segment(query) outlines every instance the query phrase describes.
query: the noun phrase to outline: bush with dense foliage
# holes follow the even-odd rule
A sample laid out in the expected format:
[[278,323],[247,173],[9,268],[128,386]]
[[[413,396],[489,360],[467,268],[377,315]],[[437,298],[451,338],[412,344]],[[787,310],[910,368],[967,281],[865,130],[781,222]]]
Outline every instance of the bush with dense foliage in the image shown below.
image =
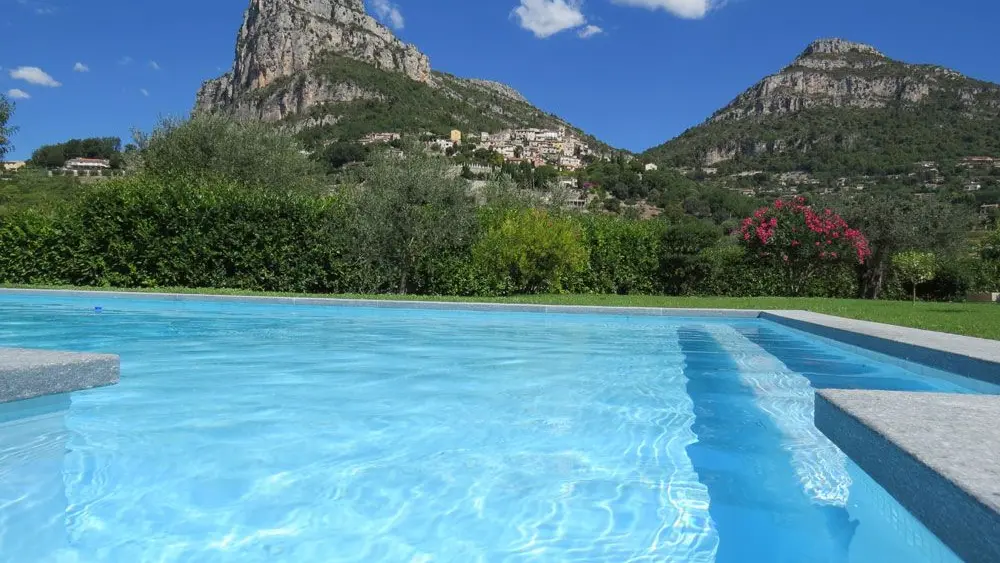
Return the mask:
[[559,293],[563,291],[572,277],[586,269],[588,255],[580,225],[571,219],[553,215],[542,209],[513,209],[505,212],[490,225],[473,249],[473,258],[477,267],[490,281],[497,294],[524,293]]
[[860,231],[850,228],[844,219],[829,209],[817,212],[807,205],[805,198],[799,197],[788,201],[779,199],[771,206],[763,207],[754,212],[753,216],[744,219],[741,229],[741,239],[748,250],[762,261],[781,273],[787,293],[794,296],[800,295],[816,277],[824,273],[824,265],[854,260],[861,265],[872,255],[867,240]]

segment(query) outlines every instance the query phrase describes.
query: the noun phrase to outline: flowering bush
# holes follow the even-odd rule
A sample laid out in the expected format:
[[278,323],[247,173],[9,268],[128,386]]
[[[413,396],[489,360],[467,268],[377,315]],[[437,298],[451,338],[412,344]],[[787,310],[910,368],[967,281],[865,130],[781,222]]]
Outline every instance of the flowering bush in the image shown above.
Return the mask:
[[756,210],[752,216],[743,220],[740,233],[742,241],[749,251],[763,259],[772,261],[785,275],[788,291],[794,295],[799,293],[804,286],[828,264],[852,260],[862,265],[871,254],[868,241],[860,231],[850,228],[844,219],[829,209],[818,212],[812,209],[802,196],[789,200],[778,199],[772,205]]

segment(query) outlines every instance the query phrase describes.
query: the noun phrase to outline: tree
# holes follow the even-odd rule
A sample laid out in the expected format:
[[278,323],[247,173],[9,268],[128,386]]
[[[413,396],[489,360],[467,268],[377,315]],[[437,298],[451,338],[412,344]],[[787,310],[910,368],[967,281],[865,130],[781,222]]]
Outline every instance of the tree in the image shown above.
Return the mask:
[[262,122],[234,120],[220,116],[197,116],[187,120],[163,120],[151,134],[136,132],[136,143],[139,148],[139,168],[145,173],[162,177],[213,177],[231,180],[244,185],[278,191],[315,191],[321,187],[321,170],[292,135]]
[[118,168],[122,165],[121,140],[117,137],[72,139],[63,143],[41,146],[32,153],[31,164],[41,168],[61,168],[67,160],[79,158],[106,159],[110,161],[112,168]]
[[448,161],[427,154],[417,146],[407,146],[403,152],[384,150],[373,153],[360,173],[360,182],[350,188],[347,194],[355,219],[354,224],[359,266],[375,286],[364,289],[371,292],[388,288],[407,294],[412,273],[424,259],[471,245],[476,223],[475,203],[467,194],[465,180],[451,173]]
[[355,142],[340,141],[329,144],[324,150],[322,154],[322,160],[330,172],[338,170],[344,166],[351,163],[363,161],[367,154],[366,148]]
[[841,209],[846,220],[866,234],[873,255],[861,266],[861,298],[879,299],[894,254],[906,250],[932,250],[941,255],[966,247],[967,234],[971,223],[971,216],[960,209],[932,200],[918,200],[889,194],[873,194],[828,202]]
[[917,297],[917,285],[934,279],[937,269],[937,261],[935,255],[930,252],[907,251],[894,255],[891,262],[901,277],[911,284],[913,301],[915,302]]
[[14,110],[14,104],[7,97],[0,93],[0,162],[4,161],[5,157],[13,148],[10,139],[16,132],[18,128],[8,125]]
[[788,201],[778,199],[770,206],[760,208],[750,217],[743,220],[741,227],[741,239],[747,250],[782,273],[786,290],[793,296],[798,295],[821,270],[821,265],[850,260],[863,264],[872,255],[867,239],[859,230],[850,228],[845,220],[829,208],[816,213],[802,196]]

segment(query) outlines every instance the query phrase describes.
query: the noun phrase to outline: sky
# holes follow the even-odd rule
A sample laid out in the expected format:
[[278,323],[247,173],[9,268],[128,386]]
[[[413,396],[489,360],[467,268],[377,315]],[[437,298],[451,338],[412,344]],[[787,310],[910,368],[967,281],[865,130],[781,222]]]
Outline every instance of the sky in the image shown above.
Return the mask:
[[[872,44],[891,57],[909,62],[939,64],[983,80],[1000,83],[1000,2],[993,0],[952,0],[947,3],[906,0],[367,0],[369,12],[430,57],[432,68],[461,76],[497,80],[513,86],[540,108],[556,114],[613,146],[639,151],[658,145],[699,123],[764,76],[779,71],[816,38],[838,37]],[[224,72],[232,66],[235,38],[249,0],[0,0],[0,90],[17,104],[11,124],[20,127],[9,160],[25,159],[40,145],[93,136],[119,136],[127,143],[133,129],[150,130],[161,117],[189,115],[199,84]]]

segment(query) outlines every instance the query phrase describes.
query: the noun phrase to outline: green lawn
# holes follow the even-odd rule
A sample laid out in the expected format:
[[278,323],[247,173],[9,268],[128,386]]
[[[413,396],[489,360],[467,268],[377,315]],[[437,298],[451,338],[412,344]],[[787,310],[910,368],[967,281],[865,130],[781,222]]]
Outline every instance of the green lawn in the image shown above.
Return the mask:
[[[754,309],[798,309],[858,319],[992,339],[1000,340],[1000,305],[972,303],[921,303],[808,298],[742,298],[598,295],[530,295],[500,298],[378,295],[322,295],[258,292],[211,289],[162,288],[124,290],[125,291],[187,293],[258,296],[301,296],[316,297],[453,301],[605,306]],[[110,290],[106,288],[49,287],[45,286],[1,286],[41,289]]]

